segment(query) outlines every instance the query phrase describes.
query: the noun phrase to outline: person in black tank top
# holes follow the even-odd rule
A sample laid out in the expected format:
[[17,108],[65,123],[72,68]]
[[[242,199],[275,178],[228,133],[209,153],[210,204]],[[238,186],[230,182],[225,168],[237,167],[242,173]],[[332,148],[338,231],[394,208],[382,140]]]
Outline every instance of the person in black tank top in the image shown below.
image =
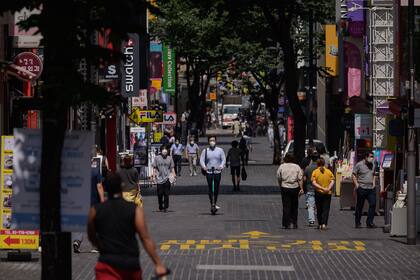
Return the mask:
[[108,176],[104,184],[108,191],[110,199],[104,203],[95,205],[90,209],[88,221],[88,236],[91,243],[98,248],[100,254],[95,269],[96,275],[96,279],[107,279],[111,275],[118,275],[123,279],[141,279],[140,255],[139,246],[135,235],[138,234],[143,246],[155,265],[155,271],[156,275],[164,275],[169,272],[162,264],[158,255],[157,256],[155,245],[149,234],[145,221],[142,207],[137,207],[133,202],[128,202],[122,198],[121,189],[121,177],[117,174]]

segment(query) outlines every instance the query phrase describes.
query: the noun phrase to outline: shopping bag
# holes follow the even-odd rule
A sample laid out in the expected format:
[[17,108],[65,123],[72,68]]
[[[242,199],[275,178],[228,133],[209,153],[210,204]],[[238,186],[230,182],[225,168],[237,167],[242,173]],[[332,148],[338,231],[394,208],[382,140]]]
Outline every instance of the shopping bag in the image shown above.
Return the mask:
[[242,167],[241,173],[241,177],[242,181],[246,181],[247,177],[247,173],[245,167]]

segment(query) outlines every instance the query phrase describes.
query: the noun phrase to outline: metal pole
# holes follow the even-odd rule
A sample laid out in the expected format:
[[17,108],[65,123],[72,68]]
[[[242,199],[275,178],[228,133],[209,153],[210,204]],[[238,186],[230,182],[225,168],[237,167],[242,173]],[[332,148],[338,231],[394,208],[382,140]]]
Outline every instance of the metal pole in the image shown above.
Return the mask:
[[311,10],[309,17],[309,30],[308,34],[309,38],[309,63],[308,84],[309,88],[308,91],[309,95],[307,99],[308,104],[307,109],[307,133],[310,143],[314,138],[314,122],[313,118],[314,94],[313,90],[314,84],[314,62],[313,64],[314,56],[314,24],[313,13]]
[[416,245],[416,237],[417,233],[416,226],[416,171],[416,164],[415,138],[414,117],[414,79],[415,74],[414,65],[413,40],[414,26],[414,0],[409,0],[409,56],[410,78],[410,86],[409,111],[408,144],[407,167],[407,244],[412,245]]

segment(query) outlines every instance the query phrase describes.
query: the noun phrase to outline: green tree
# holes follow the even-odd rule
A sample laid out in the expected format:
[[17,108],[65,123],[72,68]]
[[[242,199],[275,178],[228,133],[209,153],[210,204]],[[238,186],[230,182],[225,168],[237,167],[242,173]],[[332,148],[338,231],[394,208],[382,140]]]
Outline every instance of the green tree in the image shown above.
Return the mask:
[[228,28],[226,24],[226,11],[219,9],[217,3],[176,0],[162,0],[157,2],[162,16],[157,17],[156,21],[151,23],[151,31],[152,35],[173,47],[181,61],[185,62],[186,70],[186,76],[189,104],[192,115],[192,119],[199,120],[199,125],[201,125],[204,117],[205,101],[206,93],[209,85],[210,79],[217,71],[225,67],[226,63],[229,59],[224,45],[222,44],[224,36],[228,35]]
[[[250,0],[238,1],[225,1],[226,9],[230,11],[230,17],[232,21],[240,23],[236,27],[244,26],[244,20],[250,18],[258,23],[254,25],[254,29],[249,29],[249,25],[245,23],[245,37],[243,32],[238,36],[246,39],[241,41],[253,42],[253,47],[249,48],[254,54],[259,47],[263,62],[265,57],[272,58],[276,58],[275,63],[271,63],[272,71],[266,71],[263,64],[262,72],[267,80],[265,89],[270,89],[269,100],[277,103],[276,95],[278,96],[280,88],[284,87],[284,90],[295,121],[294,129],[295,141],[295,156],[299,162],[304,156],[306,133],[306,118],[305,113],[297,97],[298,83],[298,75],[297,64],[300,59],[305,58],[307,42],[308,42],[307,33],[303,31],[308,24],[309,17],[312,13],[315,22],[323,23],[332,18],[334,5],[334,1],[330,0],[306,0],[308,1],[290,0],[278,1],[272,0]],[[258,34],[253,34],[251,41],[246,31],[250,31],[258,29]],[[280,50],[278,54],[271,54],[266,51],[271,48]],[[278,62],[278,57],[280,57],[282,67],[281,72]],[[276,149],[275,158],[274,162],[277,162],[276,155],[279,149]],[[275,109],[276,105],[271,105],[272,107],[270,111]],[[264,36],[260,36],[264,29]],[[270,63],[265,65],[270,67]],[[273,120],[277,118],[272,116]]]
[[[111,1],[105,0],[21,0],[17,1],[1,1],[0,6],[0,13],[19,11],[23,8],[33,9],[42,7],[41,15],[33,15],[21,25],[26,28],[37,27],[43,37],[42,44],[44,48],[44,69],[43,78],[44,82],[41,89],[43,101],[42,112],[42,155],[40,187],[40,221],[42,253],[42,279],[71,279],[71,255],[69,239],[68,235],[61,234],[60,197],[61,157],[69,107],[85,102],[89,102],[101,106],[111,101],[112,95],[102,88],[85,80],[77,70],[82,61],[86,61],[90,65],[98,65],[100,61],[108,61],[112,56],[121,57],[116,53],[91,44],[92,35],[104,29],[111,29],[114,39],[118,42],[127,39],[127,33],[145,33],[145,27],[140,24],[140,15],[144,14],[148,5],[146,1],[132,0]],[[63,244],[60,249],[56,244]]]

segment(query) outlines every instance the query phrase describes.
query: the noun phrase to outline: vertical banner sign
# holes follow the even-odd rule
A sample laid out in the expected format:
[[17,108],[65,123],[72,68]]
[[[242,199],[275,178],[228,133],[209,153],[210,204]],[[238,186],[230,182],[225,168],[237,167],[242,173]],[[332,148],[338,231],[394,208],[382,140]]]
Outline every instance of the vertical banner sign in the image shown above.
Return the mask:
[[172,95],[176,94],[175,93],[176,83],[176,63],[174,50],[170,47],[164,44],[163,47],[163,59],[164,69],[163,84],[164,92],[169,93]]
[[[91,176],[91,150],[93,143],[93,134],[88,131],[73,131],[66,132],[62,154],[61,179],[61,221],[62,231],[75,232],[82,232],[86,229],[87,219],[87,214],[90,208]],[[22,229],[39,228],[39,196],[42,140],[41,131],[36,129],[15,129],[14,133],[15,137],[14,154],[15,152],[14,171],[14,186],[16,190],[13,194],[13,208],[14,214],[12,218],[12,225]]]
[[338,39],[336,29],[336,25],[325,25],[326,43],[326,65],[328,73],[332,76],[337,76],[338,74],[338,60],[339,62],[338,56],[339,52],[338,51]]
[[139,88],[140,75],[139,66],[139,38],[138,34],[130,33],[128,42],[124,43],[122,51],[124,59],[122,67],[121,94],[125,97],[134,97],[138,96]]
[[1,147],[1,202],[0,209],[1,214],[0,219],[1,223],[0,230],[0,249],[38,249],[39,243],[39,231],[31,230],[12,230],[12,205],[14,204],[12,196],[14,192],[19,191],[15,187],[13,180],[13,164],[15,160],[13,151],[14,147],[14,136],[2,136]]

